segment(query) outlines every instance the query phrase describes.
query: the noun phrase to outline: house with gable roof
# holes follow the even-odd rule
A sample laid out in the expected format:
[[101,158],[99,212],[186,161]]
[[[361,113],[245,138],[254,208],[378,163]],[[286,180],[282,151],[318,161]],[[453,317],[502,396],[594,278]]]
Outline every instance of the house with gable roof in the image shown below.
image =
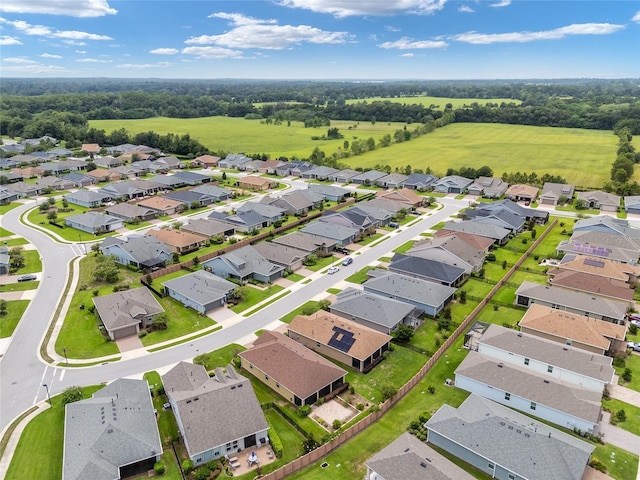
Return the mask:
[[602,212],[617,212],[620,206],[621,197],[604,191],[588,191],[584,192],[578,192],[576,198],[578,202],[583,202],[586,209],[598,209]]
[[250,279],[253,279],[263,283],[270,283],[281,277],[285,267],[275,264],[264,258],[253,246],[246,246],[230,252],[213,258],[202,263],[203,268],[222,278],[232,278],[244,283]]
[[150,325],[155,315],[165,311],[146,287],[141,287],[114,293],[109,295],[94,297],[92,298],[96,311],[112,341],[132,335],[137,335],[141,328],[145,328]]
[[163,283],[164,291],[171,297],[177,300],[187,307],[191,308],[200,313],[205,315],[210,310],[224,306],[230,293],[238,286],[205,270],[198,270],[186,275],[169,280]]
[[435,176],[430,174],[413,173],[403,182],[402,186],[409,189],[414,190],[423,191],[427,191],[432,189],[433,184],[439,180],[439,178]]
[[124,227],[124,223],[122,219],[109,215],[99,213],[94,211],[90,211],[85,213],[73,215],[65,218],[65,225],[96,235],[112,232]]
[[432,187],[435,192],[442,193],[451,193],[460,194],[464,193],[470,184],[473,183],[473,180],[461,176],[455,175],[449,175],[441,178],[432,184]]
[[545,182],[542,192],[539,196],[539,201],[540,205],[546,205],[557,206],[564,198],[564,202],[572,200],[575,189],[574,185],[549,182]]
[[146,235],[141,237],[126,237],[122,238],[110,237],[106,238],[100,245],[99,250],[104,255],[113,255],[118,263],[124,265],[131,265],[140,269],[150,269],[163,267],[168,260],[172,258],[172,249],[152,235]]

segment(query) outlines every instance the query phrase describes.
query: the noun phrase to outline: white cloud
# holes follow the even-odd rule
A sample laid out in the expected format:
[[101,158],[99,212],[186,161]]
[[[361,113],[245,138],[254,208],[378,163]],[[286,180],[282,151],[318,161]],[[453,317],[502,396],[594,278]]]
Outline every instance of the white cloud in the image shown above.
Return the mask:
[[387,31],[392,32],[400,32],[401,30],[402,29],[391,26],[386,26],[383,28]]
[[465,5],[461,5],[458,9],[458,12],[467,13],[474,13],[475,11],[469,6]]
[[81,54],[85,54],[88,52],[84,50],[75,50],[75,53]]
[[63,40],[63,43],[73,46],[85,46],[88,44],[85,42],[83,42],[71,40]]
[[352,0],[282,0],[279,5],[295,8],[300,8],[309,10],[320,13],[327,13],[333,15],[338,18],[342,18],[352,16],[383,16],[407,13],[420,15],[431,14],[443,9],[447,0],[360,0],[356,1]]
[[30,60],[26,58],[18,57],[8,57],[3,59],[3,62],[7,63],[22,64],[36,64],[37,62]]
[[493,4],[490,4],[490,7],[496,8],[500,8],[508,6],[511,4],[511,0],[502,0]]
[[28,74],[60,73],[62,71],[69,71],[65,68],[60,66],[54,65],[46,65],[37,63],[33,63],[35,64],[3,66],[3,71],[8,72],[16,72]]
[[41,25],[33,25],[21,20],[10,21],[2,18],[0,18],[0,23],[8,24],[14,27],[15,29],[28,35],[39,36],[43,36],[51,38],[58,38],[69,39],[74,41],[81,40],[112,40],[112,38],[108,36],[78,31],[68,31],[54,30],[47,26]]
[[118,13],[116,9],[110,7],[107,0],[84,0],[80,1],[76,0],[3,0],[0,4],[0,11],[15,13],[65,15],[76,17],[96,17]]
[[199,58],[204,59],[213,59],[236,58],[242,58],[242,52],[240,51],[220,47],[206,46],[198,47],[194,46],[192,47],[187,47],[182,50],[183,54],[195,55]]
[[587,23],[585,24],[574,24],[551,30],[532,32],[514,32],[495,34],[485,34],[474,32],[470,32],[457,35],[451,38],[458,41],[475,44],[510,43],[522,43],[540,40],[555,40],[564,38],[571,35],[606,35],[614,33],[625,28],[624,25],[620,25],[605,23]]
[[22,43],[18,38],[10,36],[0,36],[0,46],[17,45],[21,45]]
[[409,58],[413,57],[416,55],[413,53],[405,53],[398,56]]
[[640,11],[639,11],[632,17],[631,21],[635,22],[636,23],[640,23]]
[[87,63],[110,63],[113,61],[109,60],[103,60],[87,57],[89,58],[86,58],[76,59],[76,62]]
[[380,48],[389,49],[398,49],[402,50],[417,49],[431,49],[444,48],[448,46],[447,42],[440,40],[429,40],[417,41],[407,37],[402,37],[401,39],[391,42],[385,42],[378,45]]
[[225,33],[217,35],[204,35],[189,38],[185,43],[201,45],[212,44],[223,47],[244,49],[251,48],[277,50],[289,48],[302,43],[325,44],[336,44],[343,43],[349,39],[350,35],[346,32],[332,32],[305,25],[278,25],[275,20],[261,20],[234,13],[214,13],[210,17],[228,19],[233,28]]
[[164,55],[174,55],[180,52],[178,51],[180,50],[173,48],[158,48],[150,51],[149,53],[153,54]]
[[58,59],[62,59],[63,57],[59,55],[46,53],[44,53],[39,56],[43,58]]
[[151,64],[123,64],[115,65],[119,68],[130,69],[144,69],[164,67],[168,67],[172,65],[172,63],[168,62],[157,62],[159,63]]

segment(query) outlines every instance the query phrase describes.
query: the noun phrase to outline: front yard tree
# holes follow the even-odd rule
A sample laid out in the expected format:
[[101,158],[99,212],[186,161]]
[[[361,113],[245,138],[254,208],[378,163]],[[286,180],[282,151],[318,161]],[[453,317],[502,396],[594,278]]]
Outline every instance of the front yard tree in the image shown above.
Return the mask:
[[6,300],[2,299],[0,301],[0,316],[4,316],[7,315],[8,307],[8,303]]
[[83,399],[83,393],[81,388],[77,386],[73,386],[66,389],[62,394],[62,405],[67,405],[65,404],[76,402]]
[[408,343],[414,335],[414,328],[409,325],[402,324],[395,330],[394,335],[396,341],[403,343]]
[[109,255],[97,256],[97,266],[93,273],[94,279],[97,281],[103,281],[107,283],[116,283],[119,278],[119,269],[115,261],[115,257]]
[[47,214],[47,218],[50,222],[54,222],[56,221],[58,216],[56,211],[54,210],[52,211],[51,211]]
[[233,291],[233,297],[241,301],[243,301],[248,296],[250,292],[250,288],[246,286],[237,286]]
[[168,326],[168,317],[166,313],[160,313],[156,315],[155,315],[152,320],[152,326],[154,330],[166,330]]

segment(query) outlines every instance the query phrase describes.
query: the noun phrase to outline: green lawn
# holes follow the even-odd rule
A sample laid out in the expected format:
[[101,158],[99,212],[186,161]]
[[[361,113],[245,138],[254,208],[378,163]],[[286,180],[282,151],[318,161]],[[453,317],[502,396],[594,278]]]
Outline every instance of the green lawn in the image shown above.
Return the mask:
[[386,102],[399,103],[411,105],[415,104],[422,105],[427,108],[431,108],[444,110],[447,104],[451,104],[454,109],[475,104],[484,106],[488,103],[495,103],[500,104],[504,102],[505,104],[513,103],[517,105],[521,104],[521,100],[502,98],[487,99],[467,98],[451,98],[443,97],[421,96],[381,97],[373,97],[362,99],[348,99],[345,103],[350,104],[361,103],[365,101],[370,104],[374,102]]
[[[59,480],[62,476],[63,443],[64,437],[64,407],[61,403],[61,395],[51,398],[53,406],[35,417],[28,423],[21,436],[5,477],[6,480],[23,480],[27,479],[50,480]],[[102,386],[83,387],[84,398],[89,398],[95,391],[99,390]]]
[[309,270],[312,271],[318,271],[329,266],[337,260],[337,258],[333,256],[329,256],[321,258],[317,258],[315,265],[304,266],[304,268]]
[[283,290],[283,287],[276,285],[272,285],[264,289],[259,289],[247,284],[249,288],[247,296],[237,305],[231,308],[232,311],[236,313],[240,313],[254,306],[258,303]]
[[155,371],[145,373],[143,377],[153,388],[151,391],[153,404],[157,412],[157,420],[160,437],[164,448],[170,448],[171,440],[176,441],[180,435],[178,426],[172,410],[164,410],[163,405],[168,402],[167,396],[158,394],[162,385],[161,376]]
[[[0,215],[3,215],[14,209],[24,204],[21,203],[15,202],[4,205],[0,205]],[[2,235],[5,236],[7,235]]]
[[38,288],[40,281],[26,281],[28,282],[23,282],[1,285],[0,286],[0,293],[5,292],[10,292],[32,290]]
[[414,240],[409,240],[403,244],[393,250],[394,253],[399,253],[404,254],[413,247],[413,246],[415,242]]
[[[503,172],[534,171],[540,175],[547,173],[564,177],[569,183],[586,187],[598,187],[609,181],[611,159],[615,151],[617,138],[608,131],[587,130],[564,128],[498,124],[474,124],[456,123],[437,129],[431,133],[410,141],[375,150],[346,160],[350,167],[374,167],[377,163],[404,168],[408,163],[415,168],[430,168],[436,174],[441,176],[450,168],[458,169],[470,165],[487,165],[492,168],[495,176],[501,176]],[[636,172],[635,179],[640,179]]]
[[304,310],[308,307],[313,307],[317,309],[315,310],[320,310],[319,301],[309,300],[303,304],[299,307],[280,318],[280,321],[284,323],[289,323],[298,315],[302,315]]
[[335,288],[334,288],[330,288],[326,290],[328,294],[329,293],[335,295],[341,292],[343,290]]
[[36,250],[23,250],[22,254],[24,258],[25,265],[16,272],[17,275],[27,274],[28,273],[37,273],[42,271],[42,263],[40,259],[40,253]]
[[217,350],[200,355],[194,358],[194,363],[203,365],[209,372],[217,367],[224,367],[230,363],[237,354],[247,349],[239,344],[230,344]]
[[353,274],[344,279],[346,281],[351,283],[362,284],[368,279],[367,272],[373,268],[375,268],[371,266],[366,266],[354,274]]
[[612,398],[608,400],[603,400],[602,404],[607,410],[611,412],[612,418],[614,418],[617,412],[624,409],[626,416],[626,420],[617,422],[617,426],[626,430],[636,435],[640,435],[640,407]]
[[0,227],[0,238],[7,237],[14,235],[12,232],[2,227]]
[[30,301],[28,300],[15,300],[11,301],[7,301],[7,314],[3,316],[0,316],[0,338],[10,337],[13,333]]
[[640,356],[638,355],[630,354],[626,361],[626,367],[630,368],[632,372],[632,379],[630,383],[626,383],[622,380],[621,376],[625,368],[615,367],[616,373],[620,378],[618,382],[622,385],[633,390],[640,391]]
[[363,246],[372,244],[374,242],[379,239],[383,237],[383,235],[379,233],[374,233],[374,234],[366,236],[359,243],[358,241],[358,245]]
[[295,283],[304,279],[306,278],[302,275],[295,273],[290,273],[286,278],[286,279]]
[[592,460],[595,458],[600,460],[607,468],[607,474],[617,480],[625,480],[637,478],[639,456],[609,444],[602,445],[596,444],[596,448],[592,455]]
[[[47,212],[40,212],[38,208],[34,208],[27,213],[26,219],[44,229],[56,234],[65,240],[72,242],[78,242],[98,240],[115,234],[113,232],[100,235],[95,235],[75,229],[71,227],[67,227],[61,228],[50,224],[47,218]],[[70,205],[69,207],[72,211],[69,212],[59,213],[56,222],[60,225],[64,225],[64,219],[69,216],[84,213],[90,209],[82,207]],[[56,205],[61,206],[59,201]]]
[[25,245],[29,243],[26,239],[22,238],[15,238],[13,239],[7,240],[1,243],[8,247],[12,247],[16,246]]

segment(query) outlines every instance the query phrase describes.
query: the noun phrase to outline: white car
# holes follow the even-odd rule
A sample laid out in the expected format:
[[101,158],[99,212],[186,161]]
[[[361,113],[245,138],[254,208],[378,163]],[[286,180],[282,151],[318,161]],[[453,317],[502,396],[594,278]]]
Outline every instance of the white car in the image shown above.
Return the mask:
[[329,268],[327,272],[329,274],[333,274],[338,272],[339,271],[339,267],[333,266]]

